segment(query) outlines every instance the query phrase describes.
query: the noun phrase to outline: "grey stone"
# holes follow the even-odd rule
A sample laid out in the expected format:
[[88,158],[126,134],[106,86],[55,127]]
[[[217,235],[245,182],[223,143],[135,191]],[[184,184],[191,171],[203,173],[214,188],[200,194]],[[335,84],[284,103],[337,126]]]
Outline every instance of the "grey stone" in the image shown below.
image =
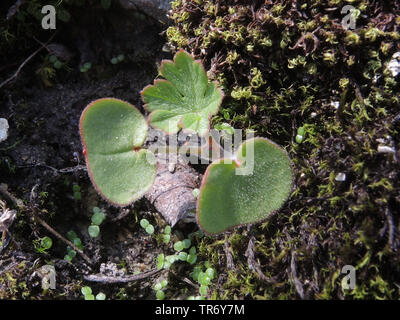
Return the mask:
[[2,142],[6,140],[8,136],[8,131],[9,125],[7,119],[4,118],[0,118],[0,142]]
[[142,12],[151,17],[164,23],[168,22],[167,13],[171,6],[170,4],[170,0],[119,0],[120,5],[125,9],[130,10],[137,10]]

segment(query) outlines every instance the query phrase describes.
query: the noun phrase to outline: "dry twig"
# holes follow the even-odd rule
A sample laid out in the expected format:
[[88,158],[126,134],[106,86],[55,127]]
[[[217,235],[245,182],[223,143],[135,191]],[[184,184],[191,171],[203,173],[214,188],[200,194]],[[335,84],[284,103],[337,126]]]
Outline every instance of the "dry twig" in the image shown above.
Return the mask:
[[24,66],[38,53],[53,39],[56,34],[55,32],[46,43],[40,47],[35,51],[27,58],[23,61],[16,71],[12,76],[8,78],[0,84],[0,88],[1,88],[11,81],[15,79],[17,77]]
[[224,251],[226,256],[226,260],[227,268],[230,270],[234,270],[235,268],[235,266],[233,260],[232,254],[230,250],[230,247],[229,242],[227,236],[225,239],[224,247]]
[[139,274],[133,275],[116,277],[103,275],[102,274],[92,275],[84,275],[84,279],[87,281],[98,282],[110,284],[119,283],[124,283],[141,280],[156,274],[162,270],[160,269],[153,269]]
[[23,201],[17,198],[8,191],[5,184],[0,184],[0,192],[12,201],[18,207],[22,210],[30,214],[33,219],[38,222],[46,229],[55,236],[62,241],[72,248],[81,255],[84,260],[90,265],[94,264],[89,257],[81,250],[74,245],[73,243],[66,239],[56,231],[37,215],[34,209],[27,206],[23,203]]
[[250,269],[251,270],[255,271],[260,279],[264,282],[268,284],[275,284],[278,280],[274,277],[268,278],[268,277],[264,275],[258,262],[256,261],[255,256],[254,249],[255,241],[255,237],[251,234],[249,241],[247,249],[245,253],[245,255],[247,258],[247,262]]
[[290,266],[291,272],[291,276],[295,286],[295,288],[301,299],[303,299],[305,298],[304,291],[301,281],[299,280],[297,276],[296,259],[296,253],[293,249],[292,251],[291,256],[291,262]]

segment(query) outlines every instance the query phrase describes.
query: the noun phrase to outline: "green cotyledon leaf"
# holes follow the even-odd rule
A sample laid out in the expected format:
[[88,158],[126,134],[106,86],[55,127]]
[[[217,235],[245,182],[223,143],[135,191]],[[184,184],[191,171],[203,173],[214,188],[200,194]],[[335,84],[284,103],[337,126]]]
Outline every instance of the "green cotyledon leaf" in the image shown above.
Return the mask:
[[202,137],[208,132],[210,126],[209,121],[211,116],[217,113],[223,97],[223,93],[214,82],[209,82],[204,68],[200,62],[195,60],[191,55],[181,49],[175,56],[173,61],[163,61],[158,73],[166,79],[155,80],[153,85],[146,86],[141,93],[146,109],[150,112],[149,123],[154,127],[162,130],[170,134],[178,132],[182,128],[192,132],[196,132]]
[[[246,141],[238,148],[235,159],[221,159],[213,162],[207,169],[203,179],[197,206],[197,221],[200,227],[205,233],[212,234],[220,233],[239,225],[250,224],[264,220],[274,212],[280,209],[289,196],[292,188],[292,172],[291,163],[286,151],[274,143],[265,138],[254,138]],[[237,173],[242,169],[242,174]]]
[[147,135],[148,125],[141,113],[132,105],[124,101],[113,98],[102,98],[89,104],[82,113],[80,120],[80,133],[89,174],[92,182],[97,191],[107,200],[114,205],[121,206],[127,205],[144,195],[154,182],[156,170],[154,155],[148,150],[140,149]]

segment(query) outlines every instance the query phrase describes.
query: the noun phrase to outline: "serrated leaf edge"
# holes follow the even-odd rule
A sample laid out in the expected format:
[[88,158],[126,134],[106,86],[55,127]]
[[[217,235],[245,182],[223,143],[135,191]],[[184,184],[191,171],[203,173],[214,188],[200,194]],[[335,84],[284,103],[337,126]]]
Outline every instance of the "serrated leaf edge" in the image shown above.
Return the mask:
[[[182,126],[182,121],[183,115],[180,115],[181,119],[179,121],[177,126],[177,130],[173,132],[168,132],[160,128],[155,127],[151,123],[151,114],[155,111],[149,111],[147,102],[145,104],[143,93],[149,88],[155,86],[159,82],[171,82],[165,79],[156,79],[153,83],[146,86],[140,91],[140,95],[142,100],[144,104],[143,107],[149,114],[147,121],[148,125],[156,129],[160,130],[167,135],[177,133],[181,128],[185,133],[187,132],[192,133],[196,131],[188,129]],[[171,62],[176,63],[176,58],[179,53],[184,53],[192,57],[195,63],[199,64],[205,73],[207,73],[201,61],[202,60],[194,59],[193,55],[182,49],[181,49],[174,55],[173,60],[165,59],[162,60],[159,69],[161,71],[165,63],[169,63]],[[207,132],[211,131],[210,130],[210,123],[212,116],[217,114],[219,111],[223,100],[225,96],[223,90],[219,87],[219,83],[216,81],[212,81],[215,85],[217,90],[221,93],[221,99],[219,104],[215,112],[216,113],[208,113],[208,128]],[[203,135],[199,134],[199,136],[205,136]]]

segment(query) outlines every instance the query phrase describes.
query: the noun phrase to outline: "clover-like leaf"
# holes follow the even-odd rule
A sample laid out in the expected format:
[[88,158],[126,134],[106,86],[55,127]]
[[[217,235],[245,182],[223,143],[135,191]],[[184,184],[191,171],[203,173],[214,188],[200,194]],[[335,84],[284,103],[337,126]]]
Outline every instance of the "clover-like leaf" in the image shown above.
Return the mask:
[[246,141],[237,149],[235,159],[221,159],[213,162],[207,169],[203,179],[198,201],[196,218],[201,229],[208,234],[217,234],[239,225],[254,223],[265,219],[282,206],[290,194],[292,185],[292,172],[290,159],[285,151],[280,147],[267,139],[261,138],[254,138]]
[[80,119],[80,133],[89,174],[92,182],[97,191],[107,200],[113,204],[119,206],[127,205],[139,198],[151,187],[155,178],[156,169],[154,155],[148,150],[140,149],[147,135],[148,126],[142,114],[132,105],[124,101],[113,98],[104,98],[91,102],[83,112]]
[[147,110],[151,112],[149,119],[149,123],[154,127],[165,131],[170,134],[178,132],[182,128],[197,133],[203,137],[209,130],[209,120],[211,116],[217,113],[223,97],[223,93],[214,82],[209,82],[205,71],[200,61],[195,61],[191,55],[181,49],[175,56],[173,61],[163,61],[161,66],[159,72],[165,79],[159,79],[154,81],[154,85],[150,85],[144,88],[141,94]]

